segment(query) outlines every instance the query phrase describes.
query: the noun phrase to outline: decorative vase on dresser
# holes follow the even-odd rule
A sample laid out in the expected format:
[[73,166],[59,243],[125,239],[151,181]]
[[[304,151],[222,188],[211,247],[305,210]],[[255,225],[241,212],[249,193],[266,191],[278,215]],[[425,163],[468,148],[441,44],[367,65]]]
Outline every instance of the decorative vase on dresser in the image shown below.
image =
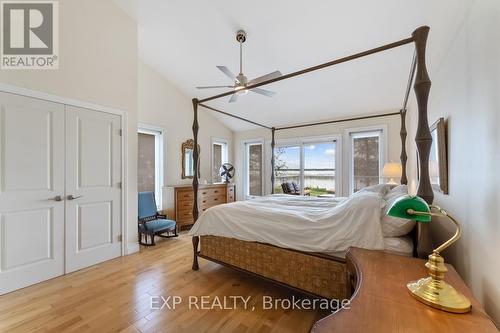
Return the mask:
[[[170,218],[175,220],[180,228],[191,226],[194,222],[192,214],[194,195],[193,190],[191,185],[178,185],[165,188],[166,202],[166,206],[162,212]],[[199,184],[198,195],[199,210],[200,214],[211,207],[222,204],[233,202],[235,201],[235,185],[230,183],[219,183],[215,184]]]

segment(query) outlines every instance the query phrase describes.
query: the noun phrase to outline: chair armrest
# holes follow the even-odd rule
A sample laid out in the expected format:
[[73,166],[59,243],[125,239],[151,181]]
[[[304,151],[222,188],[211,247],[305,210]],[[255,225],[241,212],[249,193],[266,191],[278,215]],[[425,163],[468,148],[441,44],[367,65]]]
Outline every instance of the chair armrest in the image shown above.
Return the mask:
[[148,230],[147,223],[148,222],[149,222],[148,220],[140,219],[138,219],[138,223],[139,225],[143,225],[144,229],[147,230]]
[[146,230],[148,230],[147,223],[153,221],[157,219],[157,216],[150,216],[152,217],[141,218],[143,219],[138,219],[138,223],[143,225]]
[[157,216],[158,218],[167,219],[167,215],[163,214],[157,213]]

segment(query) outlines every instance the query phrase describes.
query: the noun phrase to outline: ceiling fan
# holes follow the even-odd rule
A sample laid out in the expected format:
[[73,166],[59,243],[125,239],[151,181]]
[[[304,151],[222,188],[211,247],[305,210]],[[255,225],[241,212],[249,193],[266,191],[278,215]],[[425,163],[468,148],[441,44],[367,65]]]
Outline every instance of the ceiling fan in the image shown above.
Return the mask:
[[249,86],[265,81],[280,77],[283,75],[280,71],[275,71],[249,81],[243,73],[242,64],[242,50],[243,44],[246,40],[247,35],[245,31],[239,30],[236,35],[236,39],[240,46],[240,68],[239,73],[236,77],[226,66],[215,66],[235,83],[232,85],[200,86],[195,88],[200,89],[225,88],[231,88],[236,92],[229,98],[229,104],[237,101],[239,95],[246,95],[249,91],[269,97],[273,97],[276,93],[275,92],[260,88],[246,89]]

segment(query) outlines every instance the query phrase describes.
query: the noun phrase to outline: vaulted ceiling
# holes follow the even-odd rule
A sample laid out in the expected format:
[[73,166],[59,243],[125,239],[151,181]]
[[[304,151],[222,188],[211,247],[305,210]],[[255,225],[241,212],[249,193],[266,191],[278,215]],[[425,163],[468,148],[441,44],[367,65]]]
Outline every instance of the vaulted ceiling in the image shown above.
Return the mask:
[[[467,9],[466,0],[392,0],[366,1],[314,0],[303,1],[277,0],[270,1],[208,0],[114,0],[138,22],[140,58],[164,76],[188,96],[201,98],[223,92],[228,89],[196,90],[198,85],[224,85],[233,83],[217,69],[215,65],[225,65],[238,74],[239,50],[235,37],[236,30],[243,29],[249,34],[244,46],[243,72],[251,79],[278,69],[284,74],[408,37],[415,28],[421,25],[429,25],[431,29],[428,47],[428,59],[430,75],[439,68],[439,64]],[[240,97],[237,103],[227,103],[229,98],[208,102],[213,107],[269,125],[277,126],[396,110],[401,106],[414,47],[410,45],[267,86],[278,94],[272,98],[251,93]],[[235,131],[251,128],[246,124],[227,117],[216,116]]]

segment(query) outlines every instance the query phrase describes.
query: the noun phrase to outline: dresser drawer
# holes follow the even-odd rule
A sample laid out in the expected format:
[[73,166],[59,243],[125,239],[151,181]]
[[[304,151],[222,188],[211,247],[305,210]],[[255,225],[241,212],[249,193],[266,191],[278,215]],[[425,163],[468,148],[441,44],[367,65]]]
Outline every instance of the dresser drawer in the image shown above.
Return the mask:
[[214,188],[208,188],[199,190],[199,197],[212,196],[216,196],[221,195],[225,196],[225,188],[223,187],[218,187]]
[[208,196],[200,198],[199,202],[201,206],[222,204],[225,203],[225,196],[223,195],[214,195],[212,196]]
[[180,220],[193,219],[193,214],[192,209],[181,209],[177,211],[177,219]]
[[200,207],[200,213],[204,212],[208,209],[212,207],[219,205],[217,204],[212,204],[210,205],[211,204]]
[[177,209],[180,210],[192,210],[193,206],[193,200],[178,200],[177,205]]
[[194,199],[194,195],[193,191],[180,191],[178,192],[177,193],[177,201],[191,201]]
[[235,200],[235,187],[233,186],[231,186],[227,188],[227,203],[234,202]]

